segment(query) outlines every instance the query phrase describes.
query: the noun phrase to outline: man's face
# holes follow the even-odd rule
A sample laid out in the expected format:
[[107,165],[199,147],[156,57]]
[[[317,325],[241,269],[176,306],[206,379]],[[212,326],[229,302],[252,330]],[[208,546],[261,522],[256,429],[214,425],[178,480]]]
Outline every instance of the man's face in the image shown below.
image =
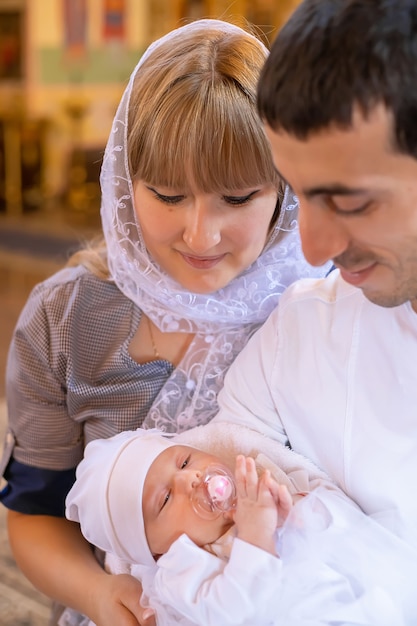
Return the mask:
[[417,159],[394,150],[392,135],[392,118],[383,105],[378,105],[366,119],[358,110],[354,114],[352,127],[346,130],[330,127],[313,135],[302,141],[284,132],[274,132],[270,127],[265,128],[270,141],[277,170],[293,189],[300,202],[299,225],[304,255],[312,265],[321,265],[331,258],[346,281],[362,289],[365,296],[378,305],[391,307],[410,300],[417,312]]

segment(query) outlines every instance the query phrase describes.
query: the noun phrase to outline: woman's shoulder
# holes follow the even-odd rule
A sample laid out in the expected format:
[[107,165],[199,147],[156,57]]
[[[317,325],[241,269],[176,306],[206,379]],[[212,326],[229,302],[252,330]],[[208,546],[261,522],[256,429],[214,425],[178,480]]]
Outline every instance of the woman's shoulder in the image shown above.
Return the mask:
[[130,302],[112,281],[103,279],[98,277],[82,266],[76,266],[74,267],[65,267],[38,284],[33,289],[32,296],[39,297],[45,302],[49,301],[66,302],[70,297],[73,302],[78,300],[94,302],[107,301],[110,296],[121,304]]
[[64,267],[36,285],[35,290],[46,293],[70,288],[81,289],[88,289],[92,288],[100,291],[107,288],[107,286],[112,286],[115,288],[114,284],[110,281],[103,280],[81,265]]
[[96,276],[82,266],[64,268],[35,286],[31,293],[21,314],[21,321],[38,318],[48,318],[51,323],[58,324],[64,321],[67,325],[71,320],[94,319],[105,312],[107,320],[116,312],[118,318],[122,316],[129,317],[135,306],[118,288],[112,281],[102,279]]

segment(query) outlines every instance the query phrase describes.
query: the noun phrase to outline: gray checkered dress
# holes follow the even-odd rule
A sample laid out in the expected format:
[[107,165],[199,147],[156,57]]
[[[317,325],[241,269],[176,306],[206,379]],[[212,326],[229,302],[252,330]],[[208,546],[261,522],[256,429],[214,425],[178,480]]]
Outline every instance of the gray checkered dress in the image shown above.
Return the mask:
[[9,353],[7,379],[7,392],[9,419],[8,445],[5,454],[24,464],[54,470],[61,470],[75,467],[82,457],[85,445],[95,438],[111,436],[119,432],[140,427],[155,397],[171,373],[174,366],[165,361],[154,361],[141,365],[135,362],[128,353],[128,346],[140,320],[141,313],[137,306],[125,297],[114,284],[98,279],[82,267],[65,269],[38,285],[31,294],[17,324]]

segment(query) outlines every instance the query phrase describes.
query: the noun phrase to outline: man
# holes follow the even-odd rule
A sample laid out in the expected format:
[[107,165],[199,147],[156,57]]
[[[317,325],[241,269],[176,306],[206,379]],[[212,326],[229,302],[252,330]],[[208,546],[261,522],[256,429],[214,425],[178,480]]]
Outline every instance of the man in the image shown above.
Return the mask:
[[260,80],[258,104],[271,144],[277,169],[292,188],[300,203],[299,225],[305,257],[317,266],[332,258],[336,269],[326,279],[301,281],[290,287],[264,327],[254,336],[231,369],[219,399],[221,410],[216,420],[231,420],[249,425],[259,419],[266,434],[289,443],[324,469],[362,508],[412,544],[417,546],[417,504],[414,495],[417,471],[417,0],[305,0],[278,34]]

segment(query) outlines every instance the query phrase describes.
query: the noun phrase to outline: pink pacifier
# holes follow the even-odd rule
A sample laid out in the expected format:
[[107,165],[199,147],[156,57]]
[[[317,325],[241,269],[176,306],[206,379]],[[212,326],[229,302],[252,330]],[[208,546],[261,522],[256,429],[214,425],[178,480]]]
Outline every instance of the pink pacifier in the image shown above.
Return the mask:
[[223,513],[234,508],[236,504],[236,489],[233,475],[227,467],[217,464],[211,464],[205,470],[200,483],[193,491],[191,495],[191,499],[192,505],[197,514],[204,519],[214,519]]

